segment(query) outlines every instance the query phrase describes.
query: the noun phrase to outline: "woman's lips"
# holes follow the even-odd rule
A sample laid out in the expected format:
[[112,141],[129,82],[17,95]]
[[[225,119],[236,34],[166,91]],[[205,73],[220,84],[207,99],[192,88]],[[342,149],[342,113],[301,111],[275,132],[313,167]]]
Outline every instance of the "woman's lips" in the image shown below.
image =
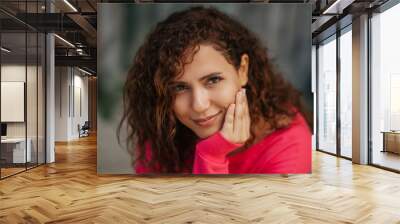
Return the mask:
[[208,126],[212,125],[215,121],[218,115],[222,113],[220,112],[217,113],[217,114],[210,116],[204,119],[195,119],[194,121],[197,125],[202,126]]

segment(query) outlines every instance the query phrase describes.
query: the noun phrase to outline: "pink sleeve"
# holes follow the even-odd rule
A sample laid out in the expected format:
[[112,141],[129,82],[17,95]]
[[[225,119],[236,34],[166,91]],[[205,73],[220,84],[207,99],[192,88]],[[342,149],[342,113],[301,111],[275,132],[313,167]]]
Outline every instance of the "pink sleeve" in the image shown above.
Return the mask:
[[229,162],[226,155],[233,150],[243,145],[241,144],[235,144],[230,142],[224,138],[220,132],[219,132],[197,143],[195,153],[193,168],[193,174],[229,174]]

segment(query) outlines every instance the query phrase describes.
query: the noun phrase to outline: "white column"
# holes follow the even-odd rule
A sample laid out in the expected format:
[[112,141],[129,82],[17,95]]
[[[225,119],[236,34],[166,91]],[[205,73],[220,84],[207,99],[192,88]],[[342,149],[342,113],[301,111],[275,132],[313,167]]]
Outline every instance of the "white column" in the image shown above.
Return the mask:
[[354,19],[353,18],[352,29],[353,32],[352,37],[352,60],[353,64],[352,69],[353,76],[352,83],[352,93],[353,97],[352,104],[352,162],[359,164],[368,164],[368,60],[368,19],[368,15],[362,15]]
[[[54,143],[55,127],[55,49],[54,34],[50,33],[46,35],[46,97],[46,163],[50,163],[55,162],[55,147]],[[53,4],[48,0],[46,6],[48,8],[47,12],[53,12],[54,8]]]

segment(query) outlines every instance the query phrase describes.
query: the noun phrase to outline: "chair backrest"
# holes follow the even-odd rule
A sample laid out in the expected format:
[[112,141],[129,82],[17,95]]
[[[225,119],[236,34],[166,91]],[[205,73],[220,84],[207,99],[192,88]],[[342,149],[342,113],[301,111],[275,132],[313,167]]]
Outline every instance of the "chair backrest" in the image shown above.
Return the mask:
[[84,126],[83,124],[82,128],[88,128],[86,129],[90,128],[90,124],[89,121],[85,121]]

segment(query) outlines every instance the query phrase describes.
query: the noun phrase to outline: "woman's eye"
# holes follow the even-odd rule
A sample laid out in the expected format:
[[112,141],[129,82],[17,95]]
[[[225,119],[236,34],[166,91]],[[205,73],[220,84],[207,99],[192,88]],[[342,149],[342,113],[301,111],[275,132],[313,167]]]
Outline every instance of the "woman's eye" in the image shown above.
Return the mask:
[[177,93],[182,92],[187,89],[187,87],[183,85],[177,85],[173,87],[173,91]]
[[207,83],[210,84],[215,84],[221,81],[223,79],[221,77],[215,76],[217,77],[213,77],[209,78]]

